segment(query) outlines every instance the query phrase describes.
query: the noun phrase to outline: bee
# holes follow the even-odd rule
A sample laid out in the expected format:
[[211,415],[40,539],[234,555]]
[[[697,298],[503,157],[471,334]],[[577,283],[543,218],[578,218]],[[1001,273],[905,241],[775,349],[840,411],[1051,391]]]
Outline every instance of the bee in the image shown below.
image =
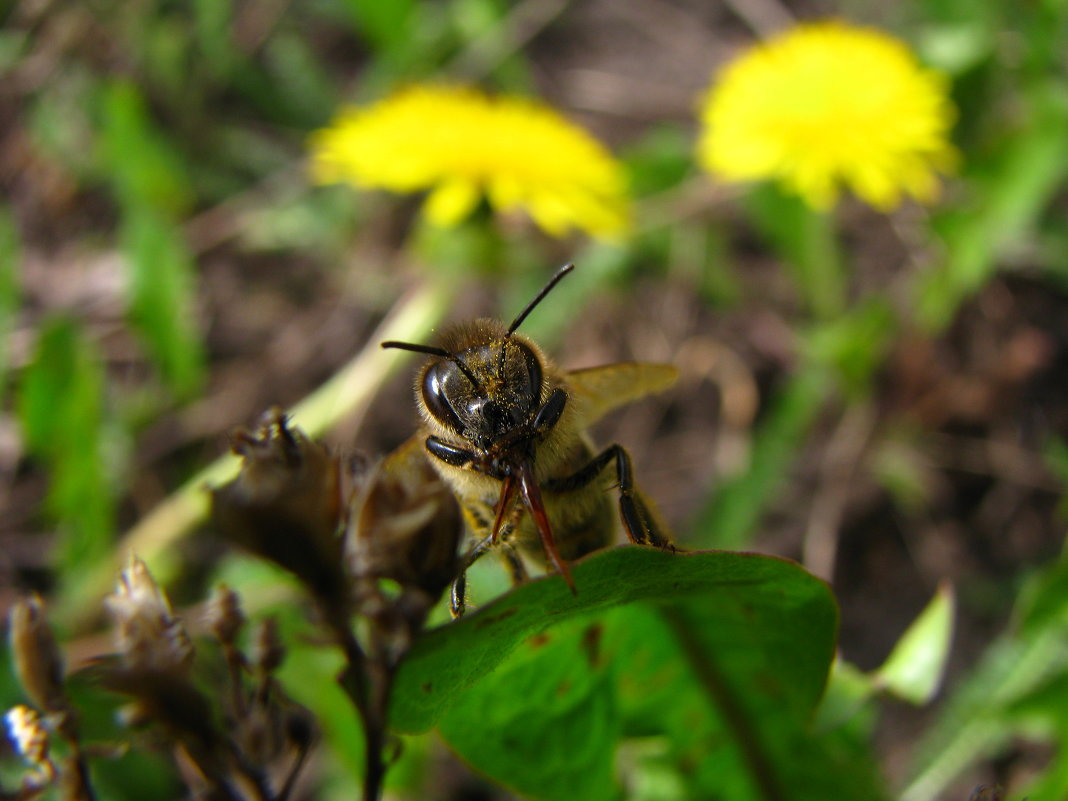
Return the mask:
[[[673,385],[678,373],[673,366],[660,364],[624,363],[563,372],[531,339],[515,332],[525,319],[574,266],[563,266],[508,326],[496,319],[476,319],[445,329],[437,346],[391,341],[381,345],[432,356],[418,373],[414,391],[424,426],[411,445],[424,448],[430,463],[459,499],[467,524],[477,538],[463,561],[464,570],[497,545],[516,583],[527,577],[517,550],[550,563],[576,593],[568,562],[611,544],[616,527],[609,488],[618,489],[618,516],[631,542],[663,548],[672,548],[657,514],[635,486],[630,454],[618,443],[596,451],[585,429],[607,412],[623,404]],[[452,612],[458,617],[465,609],[463,572],[453,587]]]

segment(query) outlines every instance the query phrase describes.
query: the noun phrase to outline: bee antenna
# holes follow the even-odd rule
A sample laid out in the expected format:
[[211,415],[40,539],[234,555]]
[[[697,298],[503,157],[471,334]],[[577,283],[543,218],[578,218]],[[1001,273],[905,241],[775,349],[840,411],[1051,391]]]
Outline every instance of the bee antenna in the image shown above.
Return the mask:
[[471,382],[477,391],[482,392],[482,387],[476,376],[459,356],[439,347],[396,341],[388,341],[380,343],[382,348],[398,349],[435,356],[454,362],[467,379]]
[[449,359],[454,358],[452,354],[442,348],[438,347],[398,341],[386,341],[381,343],[381,347],[385,349],[398,349],[431,355]]
[[549,281],[520,313],[514,320],[509,327],[505,336],[506,339],[519,327],[529,314],[540,302],[556,285],[559,281],[574,269],[574,264],[568,263],[559,269]]

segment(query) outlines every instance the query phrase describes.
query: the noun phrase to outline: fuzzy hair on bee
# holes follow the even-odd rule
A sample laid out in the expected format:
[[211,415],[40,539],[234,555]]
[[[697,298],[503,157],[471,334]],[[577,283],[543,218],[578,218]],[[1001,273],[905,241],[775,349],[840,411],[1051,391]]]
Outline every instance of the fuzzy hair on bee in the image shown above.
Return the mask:
[[[382,347],[405,349],[431,356],[417,374],[414,390],[423,425],[415,440],[428,456],[430,463],[457,497],[476,540],[464,560],[466,567],[498,544],[516,582],[525,579],[525,569],[515,549],[551,564],[575,592],[568,562],[611,544],[619,519],[631,542],[659,547],[671,547],[657,514],[635,486],[629,454],[617,443],[597,452],[587,432],[588,426],[615,407],[669,387],[678,375],[671,365],[626,363],[574,371],[562,371],[533,340],[515,331],[525,318],[574,265],[563,266],[508,327],[500,320],[484,318],[456,323],[441,334],[439,346],[387,341]],[[453,590],[453,614],[461,614],[465,605],[463,573]],[[618,515],[613,512],[611,488],[617,488]]]

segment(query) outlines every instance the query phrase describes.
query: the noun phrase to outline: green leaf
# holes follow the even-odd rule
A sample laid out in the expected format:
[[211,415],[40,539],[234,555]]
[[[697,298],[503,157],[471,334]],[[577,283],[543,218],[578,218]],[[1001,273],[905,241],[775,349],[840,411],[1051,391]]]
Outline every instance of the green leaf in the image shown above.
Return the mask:
[[1013,717],[1020,720],[1027,729],[1028,739],[1047,741],[1057,749],[1054,756],[1020,796],[1035,801],[1060,801],[1068,795],[1068,750],[1064,747],[1068,738],[1068,672],[1061,672],[1023,697],[1009,710]]
[[797,607],[816,606],[815,615],[799,622],[804,631],[809,664],[794,665],[791,671],[798,688],[814,702],[822,690],[833,647],[835,612],[833,599],[825,584],[788,560],[746,554],[707,552],[673,554],[648,548],[625,547],[606,550],[575,563],[573,570],[579,594],[573,596],[560,576],[550,576],[523,585],[503,597],[456,622],[431,631],[417,642],[399,673],[392,721],[401,731],[418,732],[430,729],[457,700],[525,641],[554,624],[626,604],[697,596],[727,602],[726,610],[746,601],[769,615],[788,616]]
[[195,0],[192,5],[195,17],[196,34],[199,45],[212,71],[218,75],[227,75],[235,58],[241,51],[231,40],[234,12],[232,0]]
[[590,641],[600,636],[598,622],[568,622],[522,642],[504,663],[466,693],[461,707],[452,709],[439,723],[440,733],[463,758],[505,784],[521,792],[547,798],[581,798],[590,801],[610,801],[620,796],[614,777],[614,751],[621,734],[613,677],[605,660],[592,658]]
[[404,732],[424,731],[435,724],[453,747],[478,770],[532,798],[620,798],[615,752],[625,738],[664,738],[667,758],[694,798],[759,799],[780,797],[860,799],[879,798],[872,775],[859,780],[850,769],[837,764],[808,726],[822,691],[833,655],[838,613],[828,587],[792,562],[760,555],[718,552],[676,554],[645,548],[623,547],[598,553],[573,565],[578,594],[574,597],[556,575],[524,585],[460,621],[431,631],[418,641],[399,672],[392,707],[393,726]]
[[916,287],[919,319],[929,328],[937,330],[948,325],[960,303],[983,285],[995,271],[999,259],[1027,237],[1063,183],[1068,167],[1063,155],[1063,146],[1068,136],[1068,108],[1060,85],[1051,83],[1030,87],[1028,113],[1020,128],[1007,137],[990,156],[973,161],[967,175],[969,206],[955,209],[936,220],[936,228],[942,235],[945,253],[944,263],[934,270],[921,273]]
[[99,420],[101,415],[103,377],[97,356],[74,322],[66,318],[55,318],[46,323],[39,334],[34,355],[23,377],[19,401],[19,416],[28,449],[36,455],[53,456],[68,449],[72,440],[82,439],[86,430],[95,427],[88,424]]
[[1068,625],[1068,555],[1063,555],[1060,559],[1047,567],[1028,581],[1020,592],[1018,607],[1019,629],[1024,633],[1032,633],[1047,629],[1063,628]]
[[124,222],[123,236],[129,271],[128,310],[132,323],[144,340],[168,387],[179,397],[187,398],[195,394],[204,379],[205,359],[193,316],[195,276],[194,260],[176,229],[148,208],[129,209]]
[[866,736],[870,734],[870,714],[868,702],[873,696],[876,690],[871,677],[852,664],[839,657],[833,665],[827,688],[819,706],[816,721],[816,731],[828,731],[835,728],[849,725],[861,728]]
[[101,165],[121,205],[127,209],[146,207],[171,215],[181,214],[192,205],[193,191],[186,178],[187,171],[177,149],[155,124],[143,97],[135,85],[126,81],[114,81],[103,89],[101,101],[102,128],[100,143]]
[[996,22],[982,18],[985,16],[976,4],[973,12],[962,19],[948,19],[939,23],[929,23],[921,33],[918,47],[926,64],[954,76],[959,76],[980,64],[996,47]]
[[59,557],[64,566],[84,570],[87,564],[107,552],[114,527],[114,498],[106,462],[103,436],[104,418],[104,371],[98,353],[73,322],[63,317],[46,323],[39,335],[34,356],[24,372],[17,403],[19,420],[29,452],[47,465],[51,473],[48,500],[49,511],[60,521]]
[[922,704],[931,700],[938,688],[944,673],[952,638],[955,598],[951,584],[942,584],[928,605],[899,640],[888,658],[876,672],[874,677],[879,685],[895,695],[914,704]]
[[345,0],[344,4],[355,28],[375,49],[387,54],[400,52],[407,46],[410,38],[411,25],[416,7],[414,0],[392,0],[386,3],[379,0]]
[[1011,716],[1015,705],[1044,684],[1068,672],[1068,638],[1065,634],[1068,617],[1068,559],[1063,559],[1032,577],[1022,591],[1017,613],[1020,624],[991,643],[979,662],[945,702],[937,719],[928,729],[914,750],[915,760],[907,785],[901,793],[901,801],[932,801],[973,762],[999,753],[1018,731]]

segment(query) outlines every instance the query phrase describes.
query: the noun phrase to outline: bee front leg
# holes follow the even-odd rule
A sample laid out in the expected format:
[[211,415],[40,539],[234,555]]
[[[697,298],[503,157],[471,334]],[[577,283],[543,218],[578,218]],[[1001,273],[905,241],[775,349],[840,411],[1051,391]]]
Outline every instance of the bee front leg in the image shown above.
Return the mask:
[[[453,618],[460,618],[466,611],[466,574],[468,569],[490,550],[496,550],[505,566],[514,587],[529,581],[527,569],[510,538],[515,526],[516,511],[512,513],[511,518],[506,521],[496,539],[492,533],[480,538],[462,558],[460,571],[452,585],[450,599],[450,611]],[[478,521],[480,530],[486,530],[485,522],[479,512],[471,511],[473,519]]]
[[494,546],[492,535],[483,538],[476,542],[463,557],[457,577],[451,586],[450,603],[450,615],[455,619],[463,616],[466,611],[466,577],[468,569]]
[[448,443],[435,436],[429,436],[424,444],[429,454],[450,465],[460,467],[467,465],[475,459],[475,454],[471,451]]
[[614,463],[620,495],[619,499],[620,515],[629,539],[634,543],[673,550],[674,546],[662,530],[656,516],[644,500],[634,484],[632,464],[628,453],[621,445],[615,444],[608,447],[594,458],[585,466],[569,476],[550,480],[545,483],[545,488],[557,492],[563,492],[580,489],[595,480],[608,465]]

